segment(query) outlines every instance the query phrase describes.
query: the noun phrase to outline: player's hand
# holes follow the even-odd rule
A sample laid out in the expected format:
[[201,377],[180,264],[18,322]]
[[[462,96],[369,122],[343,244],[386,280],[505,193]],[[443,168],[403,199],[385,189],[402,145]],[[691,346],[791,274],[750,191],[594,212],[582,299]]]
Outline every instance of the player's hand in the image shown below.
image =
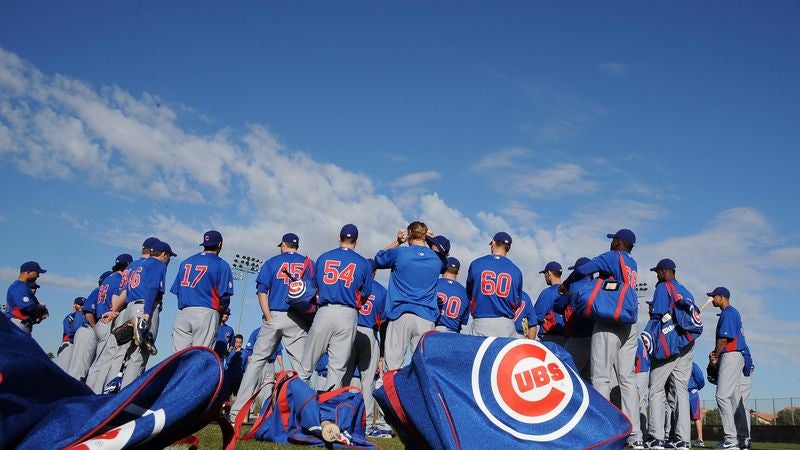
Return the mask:
[[408,238],[408,231],[404,229],[400,229],[402,230],[398,230],[397,237],[397,241],[400,245],[401,244],[406,242]]
[[262,320],[266,323],[270,322],[272,319],[271,311],[263,311],[264,315],[264,320]]
[[563,284],[559,285],[558,291],[560,295],[565,295],[568,291],[568,286],[562,283]]

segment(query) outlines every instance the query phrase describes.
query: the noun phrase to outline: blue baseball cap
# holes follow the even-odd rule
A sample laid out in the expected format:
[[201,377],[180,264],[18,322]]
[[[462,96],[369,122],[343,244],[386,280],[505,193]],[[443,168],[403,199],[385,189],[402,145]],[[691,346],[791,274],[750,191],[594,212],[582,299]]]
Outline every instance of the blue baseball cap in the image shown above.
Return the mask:
[[568,267],[568,270],[574,270],[574,269],[583,265],[591,261],[589,258],[585,257],[579,257],[575,262],[573,266]]
[[124,263],[130,263],[133,261],[133,257],[129,254],[125,253],[126,254],[121,254],[117,256],[115,260],[115,264]]
[[27,272],[34,271],[40,274],[48,272],[40,266],[38,262],[33,261],[29,261],[24,263],[20,267],[20,272]]
[[100,275],[99,280],[101,283],[109,276],[115,272],[110,271],[106,271]]
[[359,234],[358,229],[355,224],[347,224],[342,227],[340,234],[340,238],[358,238]]
[[154,237],[150,237],[146,239],[145,239],[142,245],[142,248],[149,249],[151,249],[154,244],[160,241],[158,238]]
[[439,249],[439,253],[444,253],[445,255],[449,254],[451,246],[449,239],[442,235],[439,235],[431,237],[426,235],[426,242],[431,246],[435,246]]
[[299,237],[294,233],[285,233],[282,238],[280,243],[279,241],[278,247],[279,247],[284,243],[291,243],[298,244],[299,247]]
[[501,231],[496,233],[493,238],[493,241],[498,242],[502,242],[511,245],[512,241],[512,239],[510,235],[506,232]]
[[636,244],[636,236],[631,230],[627,229],[619,229],[616,233],[612,234],[607,234],[607,237],[612,239],[617,238],[630,244]]
[[367,260],[370,264],[373,272],[377,270],[378,268],[376,261],[372,258],[368,258]]
[[667,258],[660,260],[655,267],[651,268],[650,271],[656,271],[660,269],[664,269],[675,270],[676,268],[676,264],[671,259]]
[[711,292],[706,294],[710,297],[713,297],[717,295],[723,296],[724,297],[730,299],[730,291],[725,287],[717,287]]
[[157,252],[161,252],[170,254],[170,256],[178,256],[171,249],[170,245],[168,243],[161,241],[154,243],[150,250],[152,250]]
[[538,273],[543,274],[548,271],[553,271],[562,272],[562,267],[558,262],[554,261],[549,261],[551,262],[548,262],[543,270]]
[[215,230],[209,230],[204,234],[203,238],[203,242],[198,245],[208,247],[213,247],[223,242],[223,239],[221,233]]
[[460,262],[457,258],[453,257],[448,257],[447,260],[447,267],[450,268],[460,269]]
[[82,306],[84,305],[86,299],[84,298],[86,297],[76,297],[74,300],[74,304],[76,304]]

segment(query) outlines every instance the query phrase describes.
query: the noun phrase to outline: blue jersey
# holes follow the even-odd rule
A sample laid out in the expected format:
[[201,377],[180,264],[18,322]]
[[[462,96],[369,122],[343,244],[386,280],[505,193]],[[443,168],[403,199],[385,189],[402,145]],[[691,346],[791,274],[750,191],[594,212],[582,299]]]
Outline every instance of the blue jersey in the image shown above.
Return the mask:
[[437,292],[438,302],[440,306],[440,315],[436,322],[436,326],[444,326],[456,332],[460,332],[463,325],[467,324],[469,317],[469,304],[466,289],[462,284],[455,280],[440,278],[437,283]]
[[593,279],[589,277],[585,277],[570,284],[570,292],[558,297],[554,302],[553,310],[564,316],[564,322],[563,335],[570,337],[591,337],[594,326],[594,319],[586,318],[584,314],[575,311],[574,299],[577,297],[577,293],[581,292],[588,288],[593,283]]
[[84,303],[83,310],[84,315],[89,313],[93,315],[97,319],[98,317],[96,313],[96,305],[99,293],[99,288],[95,288],[86,298]]
[[650,371],[650,365],[649,356],[646,351],[643,342],[641,338],[638,338],[637,343],[637,349],[635,359],[635,373],[645,373]]
[[745,353],[749,353],[749,349],[746,342],[743,332],[743,327],[740,314],[733,306],[728,306],[720,312],[716,330],[716,339],[726,338],[728,342],[723,348],[721,353],[732,352],[736,351]]
[[375,329],[379,327],[383,317],[387,294],[387,290],[379,283],[373,279],[372,284],[371,293],[359,308],[359,312],[357,322],[359,326]]
[[534,306],[537,319],[537,324],[541,326],[538,331],[538,337],[542,337],[545,335],[563,335],[563,329],[565,324],[564,317],[560,314],[554,311],[555,300],[560,297],[558,290],[561,284],[556,284],[547,287],[541,291]]
[[511,260],[504,256],[494,255],[487,255],[473,261],[470,265],[466,285],[466,289],[471,298],[471,313],[474,318],[489,318],[504,317],[512,319],[522,297],[523,276],[520,270]]
[[121,295],[123,277],[121,272],[115,272],[104,279],[99,288],[95,308],[95,315],[98,320],[101,317],[107,312],[111,310],[113,295]]
[[670,300],[667,284],[670,284],[674,286],[677,293],[678,294],[694,303],[693,295],[681,284],[675,279],[657,283],[654,292],[652,301],[650,304],[650,312],[649,310],[650,319],[660,320],[662,316],[673,309],[672,303],[675,299]]
[[235,350],[234,348],[225,358],[223,367],[225,371],[225,381],[232,384],[241,383],[246,366],[246,357],[244,349]]
[[514,319],[516,332],[520,334],[523,334],[522,322],[523,318],[527,318],[529,326],[534,326],[537,322],[537,318],[531,298],[527,292],[523,291],[520,303],[515,313]]
[[[576,292],[571,284],[586,276],[597,273],[601,279],[607,279],[613,277],[613,279],[621,282],[628,287],[624,292],[624,301],[631,305],[637,305],[638,301],[634,287],[636,286],[638,277],[638,269],[637,264],[628,252],[612,250],[604,253],[594,258],[590,261],[575,268],[569,276],[563,283],[570,286],[570,291]],[[634,324],[638,319],[638,308],[629,312]],[[615,316],[618,316],[619,311],[615,311]]]
[[705,377],[703,371],[697,363],[693,362],[692,365],[692,373],[690,378],[688,382],[688,388],[690,393],[695,393],[700,390],[705,386]]
[[41,307],[40,303],[33,293],[28,284],[19,280],[15,280],[9,287],[7,291],[7,308],[5,313],[8,318],[16,318],[22,321],[34,325],[32,320]]
[[230,299],[233,295],[233,281],[231,268],[227,262],[214,253],[200,252],[188,258],[182,262],[172,286],[170,292],[178,297],[178,310],[187,307],[204,307],[219,311],[225,311],[230,303]]
[[303,273],[305,261],[306,257],[293,252],[284,252],[267,260],[263,265],[256,279],[257,293],[268,293],[268,302],[270,311],[288,311],[290,307],[286,300],[288,296],[288,284],[293,280],[283,272],[285,270],[292,274],[296,279],[300,279]]
[[62,342],[72,342],[74,335],[75,331],[78,329],[74,327],[75,317],[77,311],[73,311],[65,316],[62,322],[62,329],[63,327],[62,336]]
[[446,258],[442,258],[427,246],[411,245],[406,247],[400,247],[379,251],[374,258],[378,268],[391,268],[385,312],[387,318],[391,320],[397,319],[404,313],[411,313],[434,323],[439,315],[436,285],[440,274],[446,267]]
[[319,305],[334,304],[343,305],[358,309],[362,303],[362,299],[366,299],[370,295],[372,287],[372,266],[366,259],[350,248],[340,247],[324,253],[318,257],[315,268],[315,278],[318,290]]
[[[156,258],[143,258],[129,264],[124,273],[123,278],[123,283],[126,283],[125,290],[127,290],[127,303],[135,301],[144,300],[144,313],[150,315],[163,296],[165,285],[165,280],[167,265],[162,261]],[[127,278],[124,276],[127,272]]]
[[226,324],[220,324],[218,329],[214,346],[214,351],[223,358],[227,355],[228,349],[233,343],[234,336],[234,332],[233,328]]

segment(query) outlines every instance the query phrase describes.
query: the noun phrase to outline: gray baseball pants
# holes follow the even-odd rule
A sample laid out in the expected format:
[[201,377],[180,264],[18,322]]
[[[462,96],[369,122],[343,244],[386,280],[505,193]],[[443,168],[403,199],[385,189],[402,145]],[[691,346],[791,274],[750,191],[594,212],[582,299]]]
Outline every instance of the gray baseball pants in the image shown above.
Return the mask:
[[648,421],[648,408],[649,392],[650,372],[642,372],[640,373],[636,373],[636,381],[639,398],[639,406],[640,428],[642,431],[643,435],[647,433]]
[[422,335],[427,332],[433,330],[435,326],[434,322],[422,318],[412,313],[405,313],[396,319],[389,321],[387,328],[386,339],[384,350],[384,366],[385,370],[392,370],[401,368],[408,348],[413,352],[416,348]]
[[[375,336],[376,331],[369,327],[358,326],[352,352],[349,360],[345,377],[343,380],[343,385],[349,385],[358,387],[362,391],[367,419],[367,425],[373,423],[375,402],[372,394],[375,384],[375,376],[378,365],[379,355],[379,346]],[[360,373],[360,378],[352,377],[357,367]]]
[[205,307],[186,307],[177,311],[172,331],[173,345],[173,352],[176,353],[181,350],[194,346],[201,346],[213,349],[219,324],[220,315],[216,310]]
[[[282,341],[292,367],[296,368],[300,367],[300,360],[308,330],[308,324],[296,311],[271,311],[272,319],[268,322],[263,322],[260,330],[249,362],[242,379],[236,400],[231,408],[230,417],[234,419],[244,405],[254,394],[263,378],[263,372],[267,364],[274,365],[266,360],[277,347],[279,341]],[[270,395],[271,387],[268,392],[261,391],[265,398]]]
[[747,407],[752,387],[752,371],[750,376],[746,376],[742,375],[740,379],[738,390],[741,395],[741,400],[734,415],[734,419],[737,432],[737,438],[740,443],[750,439],[751,427],[750,415]]
[[743,375],[744,360],[741,352],[726,352],[721,355],[719,362],[716,396],[717,403],[725,436],[725,442],[737,444],[737,430],[734,417],[736,411],[740,404],[742,397],[739,391],[740,379]]
[[517,337],[516,330],[513,319],[502,317],[497,317],[495,318],[474,318],[473,323],[472,334],[476,336],[509,337],[513,338]]
[[637,339],[639,334],[633,325],[596,322],[594,326],[591,343],[591,363],[592,385],[601,395],[610,400],[612,377],[619,383],[621,400],[621,411],[630,419],[632,426],[632,431],[628,442],[641,441],[643,440],[639,419],[639,402],[635,376],[635,355],[637,348]]
[[95,357],[97,346],[97,339],[93,327],[85,326],[78,329],[74,335],[72,355],[70,360],[70,364],[67,373],[74,378],[80,381],[85,380],[90,366]]
[[100,321],[97,322],[94,329],[97,340],[96,356],[89,369],[86,380],[86,384],[97,394],[101,394],[104,388],[110,369],[111,363],[116,353],[116,341],[111,335],[111,330],[115,322],[113,320],[107,323]]
[[325,382],[319,390],[326,391],[340,388],[347,368],[356,334],[358,310],[350,306],[335,304],[327,304],[320,307],[317,311],[312,325],[305,340],[301,361],[298,372],[299,377],[308,383],[314,371],[315,366],[324,353],[328,352],[327,376]]
[[688,442],[690,438],[690,411],[688,393],[688,384],[692,371],[693,344],[679,354],[665,361],[652,360],[650,370],[649,401],[649,433],[652,438],[661,440],[666,438],[665,433],[666,428],[665,420],[669,420],[664,409],[667,401],[665,387],[668,381],[676,399],[673,413],[675,418],[674,433],[677,439]]
[[56,362],[59,367],[66,372],[70,369],[69,368],[73,347],[72,342],[62,342],[60,345],[56,355]]

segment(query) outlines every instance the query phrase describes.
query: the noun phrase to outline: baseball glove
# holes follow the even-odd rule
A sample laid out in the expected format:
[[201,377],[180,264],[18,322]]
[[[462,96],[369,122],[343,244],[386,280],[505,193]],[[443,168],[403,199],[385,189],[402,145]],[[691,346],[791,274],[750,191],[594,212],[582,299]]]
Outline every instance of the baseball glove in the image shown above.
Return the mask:
[[712,362],[710,360],[706,369],[707,375],[707,380],[712,384],[717,384],[718,374],[718,365],[717,365]]
[[127,344],[133,340],[133,327],[130,322],[125,322],[125,323],[116,328],[111,332],[119,346]]

